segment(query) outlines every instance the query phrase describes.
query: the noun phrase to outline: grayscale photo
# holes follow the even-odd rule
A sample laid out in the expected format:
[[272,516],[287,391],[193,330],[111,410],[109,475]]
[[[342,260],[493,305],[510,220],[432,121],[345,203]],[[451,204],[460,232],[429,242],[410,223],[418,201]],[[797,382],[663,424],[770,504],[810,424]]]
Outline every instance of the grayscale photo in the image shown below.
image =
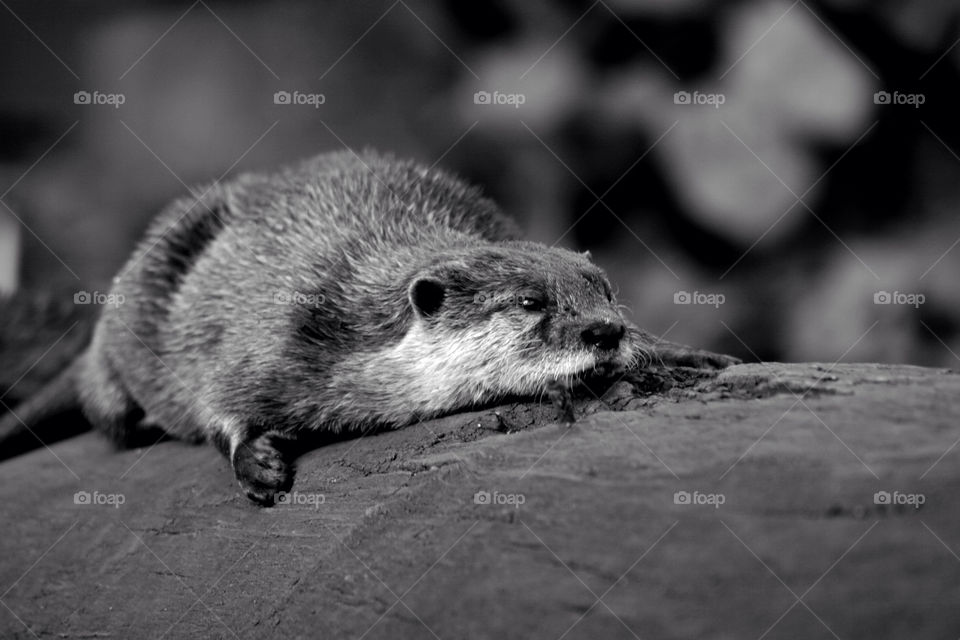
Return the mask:
[[238,639],[956,639],[960,635],[960,3],[925,0],[193,0],[0,0],[0,638]]

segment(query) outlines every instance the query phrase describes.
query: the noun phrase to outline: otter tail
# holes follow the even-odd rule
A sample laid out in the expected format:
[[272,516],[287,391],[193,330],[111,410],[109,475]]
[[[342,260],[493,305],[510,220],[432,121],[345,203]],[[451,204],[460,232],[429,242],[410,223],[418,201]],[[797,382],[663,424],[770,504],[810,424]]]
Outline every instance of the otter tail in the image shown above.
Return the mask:
[[77,359],[31,397],[12,408],[0,401],[0,408],[7,412],[0,416],[0,461],[90,430],[91,426],[82,416],[76,389],[76,378],[78,374],[80,359]]

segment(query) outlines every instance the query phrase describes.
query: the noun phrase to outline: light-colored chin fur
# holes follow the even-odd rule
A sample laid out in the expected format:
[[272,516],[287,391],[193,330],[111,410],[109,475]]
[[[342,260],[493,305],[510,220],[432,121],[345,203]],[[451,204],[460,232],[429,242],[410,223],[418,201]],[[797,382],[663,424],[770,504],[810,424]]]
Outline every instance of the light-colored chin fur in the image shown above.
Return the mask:
[[[487,323],[478,327],[453,332],[439,327],[429,327],[420,319],[415,320],[402,341],[367,358],[361,366],[371,370],[361,379],[374,380],[383,378],[378,372],[393,371],[389,387],[370,390],[380,397],[391,396],[390,406],[402,407],[412,415],[422,417],[434,415],[510,395],[538,396],[557,381],[569,384],[598,365],[598,358],[591,351],[547,351],[540,347],[523,344],[516,326],[506,319],[495,316]],[[611,363],[627,366],[634,357],[634,348],[625,341]]]

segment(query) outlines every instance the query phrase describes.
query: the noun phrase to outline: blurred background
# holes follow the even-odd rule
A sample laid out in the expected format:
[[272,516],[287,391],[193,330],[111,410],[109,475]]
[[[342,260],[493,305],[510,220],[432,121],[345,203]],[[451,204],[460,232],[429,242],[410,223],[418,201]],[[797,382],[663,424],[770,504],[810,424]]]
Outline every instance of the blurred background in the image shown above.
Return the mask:
[[372,147],[444,166],[479,184],[538,241],[590,251],[610,275],[636,323],[667,338],[754,359],[899,362],[957,367],[960,350],[960,118],[960,4],[936,0],[603,0],[256,2],[197,1],[53,2],[42,0],[3,0],[0,16],[0,290],[105,290],[151,217],[169,200],[195,186],[248,170],[269,168],[326,150]]

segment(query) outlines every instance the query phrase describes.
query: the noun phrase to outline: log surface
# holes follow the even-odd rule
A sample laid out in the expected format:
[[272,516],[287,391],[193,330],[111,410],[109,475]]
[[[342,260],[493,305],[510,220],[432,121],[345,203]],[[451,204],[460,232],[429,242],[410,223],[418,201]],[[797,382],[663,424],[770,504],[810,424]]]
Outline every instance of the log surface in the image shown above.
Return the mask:
[[118,452],[92,432],[0,464],[0,638],[318,638],[955,638],[960,636],[960,401],[960,375],[949,371],[885,365],[750,364],[707,375],[687,370],[618,384],[601,399],[580,403],[580,421],[561,426],[552,407],[519,403],[422,423],[401,430],[336,442],[303,455],[289,502],[269,509],[257,508],[240,495],[227,462],[212,448],[165,442],[148,449]]

